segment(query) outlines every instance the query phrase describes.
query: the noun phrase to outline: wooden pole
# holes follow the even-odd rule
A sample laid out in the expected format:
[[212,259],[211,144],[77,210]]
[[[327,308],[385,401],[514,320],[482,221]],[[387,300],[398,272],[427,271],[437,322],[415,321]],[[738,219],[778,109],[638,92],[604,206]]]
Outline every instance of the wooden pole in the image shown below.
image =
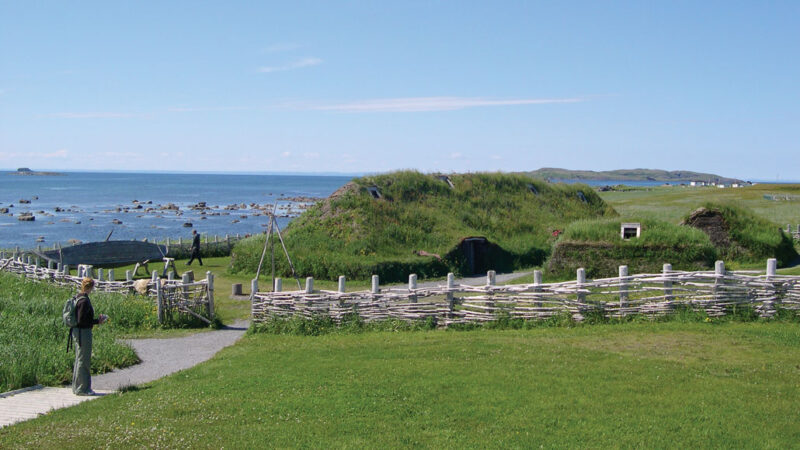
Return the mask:
[[662,273],[665,279],[664,284],[664,291],[665,301],[669,302],[673,300],[673,284],[672,280],[668,278],[670,276],[672,269],[672,265],[668,263],[663,264]]
[[628,265],[622,265],[618,267],[619,285],[619,304],[620,308],[627,306],[628,294],[627,278],[628,276]]
[[209,320],[213,320],[215,311],[214,306],[214,276],[211,271],[207,271],[206,274],[207,278],[208,298],[208,312]]
[[157,315],[159,323],[163,323],[164,319],[164,302],[162,288],[160,281],[156,272],[154,270],[152,280],[155,284],[157,301]]

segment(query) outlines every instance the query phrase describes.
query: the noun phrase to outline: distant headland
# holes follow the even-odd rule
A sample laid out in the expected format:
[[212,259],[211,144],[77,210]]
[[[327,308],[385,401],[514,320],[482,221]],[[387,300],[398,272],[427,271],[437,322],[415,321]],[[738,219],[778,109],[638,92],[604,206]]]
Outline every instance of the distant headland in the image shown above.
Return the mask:
[[62,173],[56,172],[34,171],[26,167],[21,167],[23,168],[18,168],[16,172],[9,172],[9,174],[14,175],[39,176],[59,176],[64,174]]
[[623,169],[607,171],[572,170],[557,168],[542,168],[526,173],[537,178],[560,180],[602,180],[625,181],[659,181],[675,183],[687,182],[724,183],[722,184],[743,183],[743,180],[725,177],[719,175],[689,171],[670,171],[651,169]]

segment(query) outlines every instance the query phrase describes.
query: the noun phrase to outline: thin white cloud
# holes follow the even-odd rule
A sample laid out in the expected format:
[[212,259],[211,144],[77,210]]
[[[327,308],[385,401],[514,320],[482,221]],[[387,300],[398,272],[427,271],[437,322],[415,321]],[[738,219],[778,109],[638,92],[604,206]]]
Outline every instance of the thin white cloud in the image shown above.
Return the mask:
[[414,112],[462,110],[467,108],[501,106],[571,103],[576,103],[586,101],[582,98],[554,98],[532,99],[496,99],[461,97],[411,97],[409,98],[394,98],[366,100],[337,104],[300,106],[300,109],[304,109],[358,113],[359,112]]
[[286,52],[299,49],[303,46],[295,43],[277,43],[267,46],[264,50],[265,53],[277,53]]
[[54,113],[49,115],[53,117],[72,119],[93,119],[98,118],[102,119],[111,118],[125,118],[144,117],[140,114],[115,112],[63,112],[59,113]]
[[463,154],[459,152],[453,152],[450,154],[450,158],[453,159],[463,159]]
[[60,149],[53,152],[40,155],[39,156],[39,157],[49,159],[57,158],[58,159],[63,159],[68,157],[68,150],[64,149]]
[[311,57],[296,60],[280,66],[268,66],[260,67],[257,71],[264,73],[272,73],[276,72],[292,70],[309,67],[315,66],[323,63],[322,59]]

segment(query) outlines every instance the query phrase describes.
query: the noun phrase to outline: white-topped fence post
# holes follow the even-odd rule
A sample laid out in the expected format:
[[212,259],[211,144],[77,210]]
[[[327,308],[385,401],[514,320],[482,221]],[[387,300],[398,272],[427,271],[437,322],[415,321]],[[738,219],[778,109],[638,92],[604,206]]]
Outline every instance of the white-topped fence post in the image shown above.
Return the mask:
[[[534,270],[533,275],[533,292],[538,293],[543,291],[541,286],[543,281],[543,275],[541,270]],[[541,307],[543,302],[538,301],[534,303],[535,307]]]
[[408,282],[408,290],[413,293],[409,298],[410,303],[417,303],[418,298],[415,292],[417,289],[417,274],[410,274]]
[[490,270],[488,271],[487,272],[487,276],[486,285],[489,286],[495,286],[496,284],[496,271],[494,270]]
[[162,287],[160,281],[156,272],[153,272],[152,282],[155,283],[156,294],[157,308],[157,315],[159,323],[163,323],[164,319],[164,301]]
[[305,289],[305,294],[309,294],[313,293],[313,277],[308,277],[306,278]]
[[627,306],[628,298],[628,286],[627,282],[628,274],[628,265],[620,265],[618,269],[619,283],[619,305],[621,309]]
[[662,274],[664,278],[664,300],[667,302],[671,302],[673,299],[673,282],[670,278],[672,270],[672,265],[668,263],[664,263],[662,270]]
[[273,292],[282,292],[282,279],[280,278],[275,278],[273,288]]
[[377,275],[372,275],[371,282],[371,292],[372,294],[376,294],[380,293],[379,280],[379,276]]
[[453,290],[455,287],[455,277],[452,272],[447,274],[447,292],[446,297],[449,311],[451,314],[454,310],[455,304],[454,294]]
[[338,293],[342,294],[346,292],[346,278],[344,275],[340,275],[338,279]]
[[208,316],[209,320],[213,320],[215,311],[214,306],[214,293],[215,289],[214,282],[214,274],[210,271],[206,271],[208,294]]

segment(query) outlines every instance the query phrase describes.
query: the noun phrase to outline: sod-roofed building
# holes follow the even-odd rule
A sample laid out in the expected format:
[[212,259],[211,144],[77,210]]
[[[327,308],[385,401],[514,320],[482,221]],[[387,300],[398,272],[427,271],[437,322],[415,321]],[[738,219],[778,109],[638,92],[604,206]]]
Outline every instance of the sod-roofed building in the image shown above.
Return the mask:
[[[455,174],[423,174],[412,170],[355,179],[293,221],[285,231],[284,238],[298,275],[332,280],[340,275],[363,279],[377,273],[383,281],[402,281],[412,272],[422,277],[441,276],[451,271],[463,276],[494,270],[505,271],[542,264],[549,255],[557,233],[575,220],[610,217],[617,214],[587,185],[552,184],[522,175],[493,173]],[[234,271],[255,272],[265,240],[263,235],[242,242],[234,248],[233,265]],[[290,273],[284,258],[276,258],[279,273],[284,277]]]

